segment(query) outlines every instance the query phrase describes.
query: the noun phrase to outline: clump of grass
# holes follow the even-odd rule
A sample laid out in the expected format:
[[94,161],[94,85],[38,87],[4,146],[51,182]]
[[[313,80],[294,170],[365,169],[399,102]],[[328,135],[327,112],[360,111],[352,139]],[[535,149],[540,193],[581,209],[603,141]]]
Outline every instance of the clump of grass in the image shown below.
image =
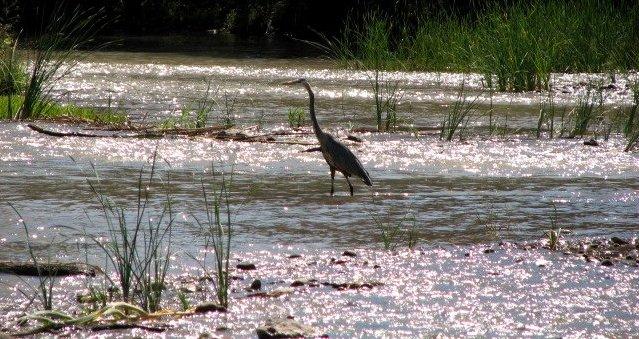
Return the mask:
[[477,105],[477,101],[480,96],[480,94],[476,96],[470,102],[465,92],[464,84],[462,84],[457,95],[457,99],[453,105],[449,107],[447,114],[440,127],[440,139],[448,141],[452,141],[453,137],[457,131],[461,140],[462,137],[462,131],[465,125],[467,124],[473,109],[475,109]]
[[101,27],[100,12],[94,13],[87,11],[75,10],[70,16],[62,15],[59,7],[54,13],[31,48],[33,52],[31,59],[31,69],[24,92],[22,106],[14,118],[18,120],[31,119],[36,119],[46,115],[48,110],[52,107],[51,91],[54,83],[68,74],[77,62],[78,49],[88,45],[97,31]]
[[592,88],[589,88],[585,96],[580,99],[577,107],[572,111],[573,127],[571,132],[569,135],[570,138],[578,137],[583,137],[588,132],[588,128],[591,122],[596,119],[599,115],[603,113],[603,106],[604,108],[602,91],[600,89],[594,94]]
[[298,108],[292,108],[288,110],[288,121],[289,127],[294,129],[298,129],[305,124],[306,115],[304,109]]
[[10,36],[3,37],[3,34],[0,34],[0,95],[14,95],[19,94],[24,90],[27,80],[27,72],[26,63],[21,60],[16,53],[17,49],[17,39],[14,41]]
[[[82,107],[71,104],[62,105],[51,101],[45,104],[44,113],[37,118],[42,119],[50,119],[54,120],[65,119],[96,123],[109,124],[118,124],[125,123],[128,119],[126,115],[122,113],[108,111],[102,111],[97,109],[86,107]],[[18,110],[23,104],[24,100],[21,96],[9,95],[4,96],[0,96],[0,120],[6,120],[13,119]]]
[[639,111],[639,81],[637,81],[632,85],[633,97],[633,104],[629,110],[628,117],[624,126],[624,133],[628,141],[624,150],[626,152],[630,151],[636,144],[639,139],[639,125],[637,121],[637,115]]
[[394,250],[403,245],[407,246],[410,249],[414,248],[417,244],[418,239],[416,234],[417,228],[417,219],[413,212],[407,212],[403,217],[398,220],[393,220],[390,214],[383,218],[373,214],[372,217],[376,225],[379,232],[379,236],[385,250]]
[[237,101],[237,97],[231,97],[226,91],[223,96],[223,101],[222,99],[223,104],[221,109],[222,111],[222,120],[224,128],[231,128],[236,125],[235,112],[235,108]]
[[[153,157],[148,179],[144,179],[144,167],[140,170],[138,180],[138,190],[135,208],[132,213],[109,197],[102,191],[99,179],[87,181],[101,206],[109,237],[105,243],[94,237],[94,242],[103,250],[117,274],[119,287],[124,301],[138,300],[143,309],[152,312],[158,310],[162,299],[166,275],[172,252],[171,244],[172,232],[174,221],[173,203],[171,193],[169,189],[170,181],[170,173],[164,185],[158,185],[156,177],[156,169],[157,151]],[[162,207],[160,212],[155,214],[150,211],[150,200],[153,189],[164,189]]]
[[636,28],[639,16],[639,5],[635,2],[607,2],[595,0],[573,2],[536,0],[511,2],[493,1],[486,4],[479,15],[456,13],[447,14],[417,13],[417,22],[396,17],[388,17],[371,12],[364,14],[361,20],[351,19],[345,23],[342,36],[335,39],[324,39],[324,43],[317,44],[331,56],[342,61],[347,66],[368,69],[391,70],[414,70],[476,72],[483,74],[486,86],[502,91],[522,91],[548,89],[552,72],[609,72],[639,68],[639,52],[635,47],[639,39]]
[[556,205],[553,202],[553,213],[550,218],[551,228],[546,232],[548,247],[552,250],[556,250],[560,247],[561,239],[563,233],[562,229],[558,225],[558,218]]
[[[205,219],[194,216],[197,226],[203,235],[203,246],[204,256],[202,260],[196,260],[202,268],[206,277],[212,279],[217,301],[223,308],[228,308],[229,302],[229,290],[230,282],[229,267],[231,251],[231,241],[233,237],[232,216],[230,199],[232,179],[232,173],[229,179],[225,173],[217,173],[213,167],[211,171],[211,180],[206,182],[203,178],[201,184],[205,215]],[[212,249],[213,259],[209,258],[208,254]],[[213,271],[208,267],[212,265]]]
[[536,131],[536,138],[539,139],[544,131],[548,131],[548,135],[551,140],[554,136],[554,122],[556,114],[556,108],[552,92],[549,92],[547,98],[540,100],[539,109],[539,114]]
[[377,69],[375,69],[370,83],[373,93],[375,105],[375,114],[378,132],[385,131],[396,130],[398,123],[397,106],[400,99],[399,82],[392,82],[383,79],[384,73]]

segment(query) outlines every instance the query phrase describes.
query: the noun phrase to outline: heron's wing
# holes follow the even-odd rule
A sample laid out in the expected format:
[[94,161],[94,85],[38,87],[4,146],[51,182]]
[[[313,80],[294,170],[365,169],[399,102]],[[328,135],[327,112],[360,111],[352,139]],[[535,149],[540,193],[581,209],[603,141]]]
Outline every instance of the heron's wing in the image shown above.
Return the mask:
[[330,135],[326,135],[326,141],[325,143],[326,151],[332,160],[336,168],[343,173],[360,177],[368,186],[373,186],[369,175],[355,155],[343,144]]

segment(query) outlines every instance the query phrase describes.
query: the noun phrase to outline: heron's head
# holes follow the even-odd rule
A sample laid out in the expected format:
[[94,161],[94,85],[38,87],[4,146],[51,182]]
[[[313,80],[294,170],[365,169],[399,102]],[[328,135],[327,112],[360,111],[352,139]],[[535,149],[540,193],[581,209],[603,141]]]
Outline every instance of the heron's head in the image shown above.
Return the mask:
[[282,84],[283,85],[293,85],[300,84],[305,87],[306,87],[306,89],[310,90],[311,87],[306,80],[307,79],[301,78],[299,78],[299,79],[291,81],[288,81]]

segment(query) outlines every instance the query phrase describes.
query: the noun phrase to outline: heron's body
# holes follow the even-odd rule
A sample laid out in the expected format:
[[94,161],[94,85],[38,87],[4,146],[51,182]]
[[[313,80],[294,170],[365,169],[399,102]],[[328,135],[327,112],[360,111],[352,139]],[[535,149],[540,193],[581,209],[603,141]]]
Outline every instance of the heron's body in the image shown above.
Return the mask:
[[308,83],[305,79],[300,79],[287,84],[301,83],[309,93],[309,111],[313,126],[314,131],[319,142],[321,151],[326,161],[330,168],[331,174],[331,195],[334,195],[334,180],[335,172],[338,171],[344,175],[349,185],[351,195],[353,195],[353,187],[350,181],[349,177],[354,176],[361,178],[366,185],[373,186],[369,175],[355,155],[343,144],[337,140],[331,135],[323,132],[316,118],[314,106],[314,95]]

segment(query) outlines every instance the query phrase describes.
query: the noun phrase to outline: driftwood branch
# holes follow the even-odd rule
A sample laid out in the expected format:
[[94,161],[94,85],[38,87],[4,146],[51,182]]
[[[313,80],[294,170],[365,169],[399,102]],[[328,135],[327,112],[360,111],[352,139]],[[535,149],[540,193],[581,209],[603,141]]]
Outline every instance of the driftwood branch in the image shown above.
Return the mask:
[[62,276],[81,275],[94,276],[103,272],[99,267],[80,263],[62,263],[58,262],[46,263],[39,263],[37,267],[33,262],[22,262],[0,261],[0,272],[27,276],[49,276],[53,277]]

